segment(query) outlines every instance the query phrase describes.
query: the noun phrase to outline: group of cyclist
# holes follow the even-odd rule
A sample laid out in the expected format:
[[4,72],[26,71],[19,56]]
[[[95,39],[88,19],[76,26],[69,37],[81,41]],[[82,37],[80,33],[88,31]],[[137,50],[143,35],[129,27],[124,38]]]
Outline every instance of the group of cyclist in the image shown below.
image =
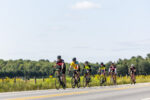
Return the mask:
[[[62,56],[57,56],[56,66],[55,64],[54,69],[55,69],[53,73],[57,72],[57,75],[62,77],[62,79],[64,82],[65,84],[66,82],[66,65],[64,61],[61,57]],[[79,63],[76,58],[73,58],[71,64],[70,62],[69,73],[70,73],[73,68],[73,77],[75,77],[75,74],[79,80],[80,82],[80,75],[81,69]],[[114,81],[116,82],[117,70],[117,68],[115,64],[113,62],[109,68],[108,72],[109,76],[110,74]],[[82,72],[84,72],[84,77],[86,77],[86,75],[91,75],[92,70],[91,66],[88,61],[85,61],[85,62],[82,69],[83,69]],[[104,63],[101,63],[99,67],[98,73],[100,74],[98,75],[103,75],[104,77],[105,82],[106,80],[106,67]],[[129,73],[134,84],[136,82],[135,79],[136,69],[133,64],[132,64],[130,68],[129,69]]]

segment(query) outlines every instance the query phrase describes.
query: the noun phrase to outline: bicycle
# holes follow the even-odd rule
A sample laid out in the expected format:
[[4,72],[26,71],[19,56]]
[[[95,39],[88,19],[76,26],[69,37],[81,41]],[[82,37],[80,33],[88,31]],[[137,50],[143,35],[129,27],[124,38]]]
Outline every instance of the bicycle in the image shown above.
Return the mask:
[[88,86],[89,87],[91,86],[90,82],[91,84],[91,79],[89,70],[85,70],[87,71],[85,75],[84,74],[85,77],[83,79],[83,86],[84,88]]
[[64,89],[66,88],[66,85],[62,77],[62,74],[58,69],[55,73],[55,78],[56,76],[55,81],[55,87],[58,91],[62,85],[63,90]]
[[72,88],[75,88],[76,85],[79,89],[80,87],[80,79],[78,75],[78,73],[75,69],[75,73],[74,71],[71,81]]
[[135,84],[136,83],[135,78],[135,73],[133,72],[130,73],[131,80],[131,84]]
[[116,76],[114,72],[111,72],[111,84],[112,82],[114,86],[115,85],[117,84],[116,81]]
[[100,80],[99,84],[100,82],[100,86],[105,85],[106,81],[106,76],[105,78],[104,74],[100,74],[100,79],[98,80]]

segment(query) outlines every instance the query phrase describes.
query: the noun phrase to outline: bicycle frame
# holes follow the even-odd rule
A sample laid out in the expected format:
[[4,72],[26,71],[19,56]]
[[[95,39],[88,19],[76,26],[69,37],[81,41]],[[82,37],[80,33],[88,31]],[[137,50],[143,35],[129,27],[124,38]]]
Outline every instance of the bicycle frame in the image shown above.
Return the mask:
[[111,72],[111,81],[113,81],[114,86],[116,83],[116,76],[115,72]]
[[88,71],[84,74],[83,85],[85,88],[86,86],[90,87],[90,80],[91,80],[90,76],[90,72]]
[[[55,84],[56,89],[59,89],[61,85],[65,90],[65,84],[62,77],[61,73],[58,69],[56,72],[56,76],[54,77],[56,77]],[[59,81],[59,83],[56,82]],[[59,84],[58,86],[56,85]]]
[[106,81],[105,73],[101,73],[99,74],[100,86],[102,86]]
[[134,83],[135,85],[135,73],[130,73],[131,80],[131,84]]
[[76,71],[75,73],[74,71],[71,82],[72,84],[72,88],[75,88],[76,84],[78,88],[80,87],[79,82],[80,84],[79,79],[78,72]]

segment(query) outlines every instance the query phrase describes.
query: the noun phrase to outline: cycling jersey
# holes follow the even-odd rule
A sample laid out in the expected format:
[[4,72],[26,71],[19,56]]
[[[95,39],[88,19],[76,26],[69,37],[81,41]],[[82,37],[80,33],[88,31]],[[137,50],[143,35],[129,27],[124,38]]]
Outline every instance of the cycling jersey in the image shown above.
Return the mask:
[[84,71],[88,71],[91,72],[91,66],[89,65],[84,65]]
[[99,67],[100,72],[103,73],[105,72],[106,67],[104,66],[100,66],[102,67]]
[[84,68],[89,70],[90,68],[91,70],[91,66],[86,65],[85,67],[84,65]]
[[131,67],[130,70],[131,73],[135,73],[135,69],[137,69],[135,67]]
[[[56,69],[61,70],[64,75],[66,71],[66,66],[64,62],[64,60],[59,60],[61,61],[57,61],[56,64]],[[62,67],[63,65],[63,69]]]
[[98,69],[103,70],[105,70],[105,68],[106,67],[102,66]]
[[79,63],[77,62],[71,62],[70,66],[72,66],[74,70],[78,70],[79,68]]
[[109,72],[117,73],[116,72],[116,66],[112,66],[109,68]]

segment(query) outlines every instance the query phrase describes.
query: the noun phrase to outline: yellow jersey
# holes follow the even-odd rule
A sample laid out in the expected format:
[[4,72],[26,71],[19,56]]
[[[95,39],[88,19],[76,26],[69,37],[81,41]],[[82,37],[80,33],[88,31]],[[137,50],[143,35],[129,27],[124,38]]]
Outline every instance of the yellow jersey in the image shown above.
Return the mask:
[[98,69],[102,70],[105,70],[105,67],[103,66]]
[[86,70],[90,69],[90,66],[85,66],[85,69],[88,69]]
[[72,66],[74,70],[78,70],[79,64],[78,62],[71,62],[70,66]]

